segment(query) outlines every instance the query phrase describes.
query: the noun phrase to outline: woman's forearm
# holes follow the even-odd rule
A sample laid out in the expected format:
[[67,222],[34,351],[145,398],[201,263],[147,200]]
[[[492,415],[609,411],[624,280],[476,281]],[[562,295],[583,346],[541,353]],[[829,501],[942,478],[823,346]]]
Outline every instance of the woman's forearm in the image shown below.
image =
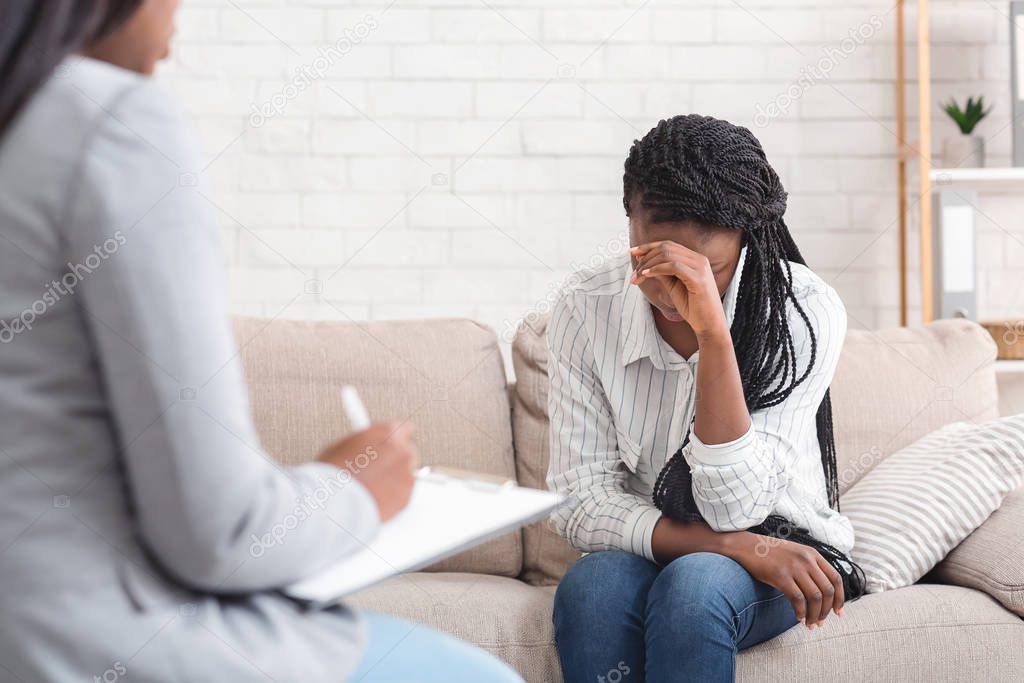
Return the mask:
[[742,384],[729,328],[725,327],[699,337],[699,361],[697,371],[696,412],[694,431],[701,442],[711,445],[732,442],[749,431],[751,423],[744,396]]
[[663,517],[655,525],[652,537],[652,549],[655,559],[661,564],[667,564],[678,557],[695,552],[713,552],[736,559],[740,549],[752,534],[746,531],[732,532],[715,532],[704,522],[683,522]]

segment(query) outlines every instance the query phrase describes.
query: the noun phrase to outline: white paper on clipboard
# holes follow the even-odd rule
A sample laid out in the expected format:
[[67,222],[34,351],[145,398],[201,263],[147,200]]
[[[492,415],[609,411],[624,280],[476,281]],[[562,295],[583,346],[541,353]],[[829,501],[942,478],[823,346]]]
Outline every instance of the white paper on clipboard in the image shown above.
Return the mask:
[[545,517],[564,502],[565,497],[560,494],[512,485],[501,485],[442,476],[424,476],[417,479],[409,505],[403,511],[381,526],[377,535],[365,543],[361,551],[313,576],[286,587],[283,591],[288,596],[320,606],[336,602],[348,595],[395,575],[419,569]]

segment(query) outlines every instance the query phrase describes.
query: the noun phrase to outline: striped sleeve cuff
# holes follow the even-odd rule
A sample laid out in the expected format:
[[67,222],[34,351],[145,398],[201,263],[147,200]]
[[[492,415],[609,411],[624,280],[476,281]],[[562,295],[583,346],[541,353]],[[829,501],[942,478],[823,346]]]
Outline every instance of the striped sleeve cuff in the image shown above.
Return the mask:
[[631,546],[629,550],[634,554],[642,556],[651,561],[655,561],[652,546],[652,539],[654,528],[661,517],[661,511],[653,506],[645,505],[633,513],[624,523],[624,527],[627,532]]
[[694,433],[690,433],[689,450],[690,458],[694,463],[712,466],[723,466],[737,463],[744,460],[749,449],[756,443],[757,435],[752,422],[746,433],[734,440],[719,444],[705,444]]

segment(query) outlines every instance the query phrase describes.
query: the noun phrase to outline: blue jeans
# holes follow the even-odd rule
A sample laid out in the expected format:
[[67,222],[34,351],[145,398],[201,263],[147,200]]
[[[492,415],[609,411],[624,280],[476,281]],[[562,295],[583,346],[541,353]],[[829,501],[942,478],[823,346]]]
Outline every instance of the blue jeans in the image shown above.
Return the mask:
[[732,682],[735,678],[735,659],[738,651],[774,637],[798,623],[790,601],[776,589],[753,579],[741,565],[722,555],[703,552],[682,556],[663,568],[639,556],[620,551],[606,551],[585,556],[572,566],[560,583],[555,596],[554,617],[556,641],[566,683],[691,682]]
[[393,617],[372,613],[364,613],[369,629],[369,642],[361,664],[350,679],[351,683],[408,683],[412,682],[433,683],[467,682],[522,683],[521,677],[504,663],[478,648],[426,626]]

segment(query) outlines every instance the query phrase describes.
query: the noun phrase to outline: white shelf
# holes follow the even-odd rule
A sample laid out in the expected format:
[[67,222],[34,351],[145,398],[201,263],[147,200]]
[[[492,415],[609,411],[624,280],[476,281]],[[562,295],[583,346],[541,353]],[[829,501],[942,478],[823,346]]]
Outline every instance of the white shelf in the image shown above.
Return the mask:
[[983,191],[1001,191],[1024,190],[1024,167],[1000,167],[998,168],[933,168],[929,173],[933,191],[937,192],[952,189],[957,189]]
[[996,360],[996,373],[1024,373],[1024,360]]

